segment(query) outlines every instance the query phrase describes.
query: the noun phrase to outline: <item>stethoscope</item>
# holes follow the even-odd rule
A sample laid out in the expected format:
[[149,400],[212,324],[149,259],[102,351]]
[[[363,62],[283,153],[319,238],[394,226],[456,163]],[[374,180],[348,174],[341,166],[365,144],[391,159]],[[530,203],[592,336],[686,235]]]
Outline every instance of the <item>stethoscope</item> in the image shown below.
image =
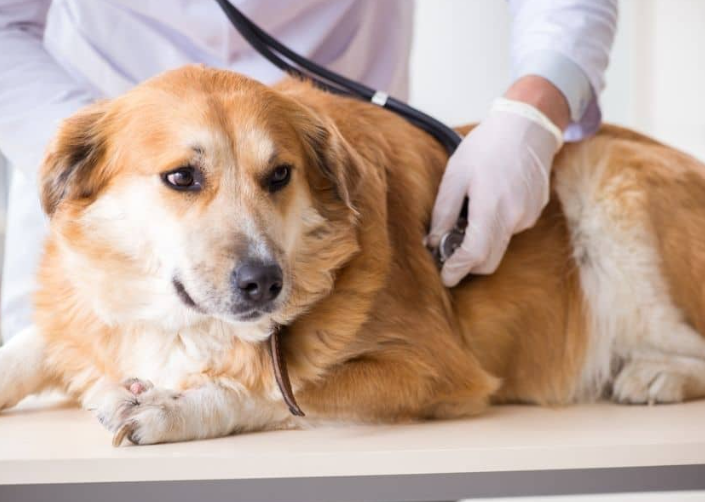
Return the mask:
[[[216,0],[237,31],[259,53],[282,71],[299,78],[309,80],[322,89],[335,94],[351,96],[374,103],[399,115],[436,138],[444,147],[450,156],[463,139],[456,131],[434,118],[388,95],[384,92],[375,90],[323,67],[298,54],[275,39],[252,22],[227,0]],[[458,220],[454,228],[442,237],[438,247],[431,250],[440,267],[462,243],[467,223],[467,196]]]

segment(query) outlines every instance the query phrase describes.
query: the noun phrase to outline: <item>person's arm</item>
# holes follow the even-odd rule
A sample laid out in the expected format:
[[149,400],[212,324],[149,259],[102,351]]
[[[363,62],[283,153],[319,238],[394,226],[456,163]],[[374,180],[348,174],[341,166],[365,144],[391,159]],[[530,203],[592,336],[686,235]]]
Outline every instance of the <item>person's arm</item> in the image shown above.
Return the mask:
[[[597,100],[605,85],[604,77],[617,25],[618,0],[507,0],[513,18],[511,46],[513,77],[518,83],[523,77],[532,76],[542,77],[551,83],[566,99],[570,112],[570,123],[565,129],[565,140],[570,141],[579,140],[595,132],[600,125],[601,115]],[[524,101],[523,96],[517,98]]]
[[30,175],[34,174],[38,168],[46,145],[53,134],[59,121],[94,99],[92,95],[70,77],[45,49],[42,40],[46,16],[50,5],[50,0],[0,0],[0,151],[10,162],[12,166]]
[[514,0],[509,2],[513,14],[512,51],[515,80],[503,97],[495,101],[488,116],[464,139],[450,160],[440,186],[433,212],[431,230],[427,241],[430,246],[437,246],[442,236],[453,228],[460,213],[464,197],[469,197],[468,224],[463,242],[443,266],[442,279],[446,286],[453,287],[469,273],[490,274],[497,269],[512,236],[534,225],[548,201],[551,165],[564,140],[579,140],[596,131],[601,119],[597,98],[604,85],[603,77],[616,28],[617,0]]

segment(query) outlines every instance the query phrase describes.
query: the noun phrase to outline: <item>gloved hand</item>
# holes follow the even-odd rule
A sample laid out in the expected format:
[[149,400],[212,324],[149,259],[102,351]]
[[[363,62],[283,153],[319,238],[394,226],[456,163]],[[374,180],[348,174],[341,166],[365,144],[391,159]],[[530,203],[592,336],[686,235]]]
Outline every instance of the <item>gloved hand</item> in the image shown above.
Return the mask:
[[453,228],[460,213],[465,196],[469,196],[468,223],[463,243],[443,265],[442,280],[447,287],[453,287],[469,273],[490,274],[496,270],[513,235],[534,225],[549,199],[550,170],[555,155],[562,145],[562,132],[541,112],[529,104],[501,98],[495,101],[489,114],[461,143],[450,159],[439,189],[432,216],[431,230],[426,243],[435,248],[444,234]]

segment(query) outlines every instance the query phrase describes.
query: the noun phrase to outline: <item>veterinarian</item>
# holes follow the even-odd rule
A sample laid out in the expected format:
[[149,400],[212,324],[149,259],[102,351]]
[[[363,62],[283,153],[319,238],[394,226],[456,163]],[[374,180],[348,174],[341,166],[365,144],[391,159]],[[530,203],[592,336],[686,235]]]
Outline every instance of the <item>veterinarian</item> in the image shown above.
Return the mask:
[[[31,298],[35,272],[46,227],[37,197],[36,176],[43,152],[59,121],[93,100],[118,96],[139,82],[165,70],[196,62],[240,72],[270,84],[281,78],[280,72],[259,56],[236,33],[214,1],[190,0],[175,3],[123,0],[0,0],[0,150],[13,168],[2,291],[2,332],[5,339],[31,323]],[[469,224],[464,243],[442,269],[444,284],[452,286],[468,273],[489,274],[497,268],[512,235],[532,226],[548,200],[551,163],[563,140],[575,142],[595,132],[601,121],[598,99],[616,26],[617,0],[509,0],[513,17],[512,52],[514,81],[502,99],[495,102],[486,118],[464,141],[450,160],[434,209],[430,240],[432,244],[455,223],[465,194],[470,195]],[[283,0],[236,1],[248,16],[297,52],[348,76],[403,99],[407,99],[409,58],[412,35],[412,3],[407,0],[306,0],[291,2]],[[456,54],[454,64],[463,64],[461,47],[452,47]]]

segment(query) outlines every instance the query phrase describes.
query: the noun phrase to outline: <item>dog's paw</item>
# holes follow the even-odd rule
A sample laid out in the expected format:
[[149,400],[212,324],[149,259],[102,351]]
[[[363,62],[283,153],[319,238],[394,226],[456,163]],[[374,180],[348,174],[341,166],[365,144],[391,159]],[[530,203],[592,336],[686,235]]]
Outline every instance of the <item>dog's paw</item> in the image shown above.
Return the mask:
[[113,446],[120,446],[126,439],[134,444],[153,444],[181,440],[184,419],[180,401],[182,394],[170,390],[159,388],[154,388],[151,384],[137,380],[132,380],[125,383],[124,387],[130,394],[129,398],[120,400],[111,410],[109,414],[103,413],[101,422],[114,434],[113,441]]
[[684,401],[687,377],[662,362],[657,362],[638,360],[633,360],[625,365],[614,381],[612,396],[615,401],[630,404],[655,404],[676,403]]
[[151,444],[178,440],[178,432],[182,421],[178,402],[182,394],[167,389],[155,388],[150,382],[132,378],[124,381],[107,392],[101,393],[99,400],[90,407],[102,425],[114,433],[113,446],[120,446],[126,439],[135,444]]
[[13,382],[12,376],[9,372],[5,375],[2,374],[2,363],[0,360],[0,413],[7,409],[12,408],[19,403],[22,399],[28,395],[28,392],[17,382]]
[[128,379],[118,385],[112,384],[106,384],[101,386],[98,391],[93,393],[86,404],[87,409],[93,412],[96,417],[102,425],[112,432],[116,432],[121,425],[131,409],[137,402],[137,396],[147,390],[154,387],[150,382],[136,379]]

